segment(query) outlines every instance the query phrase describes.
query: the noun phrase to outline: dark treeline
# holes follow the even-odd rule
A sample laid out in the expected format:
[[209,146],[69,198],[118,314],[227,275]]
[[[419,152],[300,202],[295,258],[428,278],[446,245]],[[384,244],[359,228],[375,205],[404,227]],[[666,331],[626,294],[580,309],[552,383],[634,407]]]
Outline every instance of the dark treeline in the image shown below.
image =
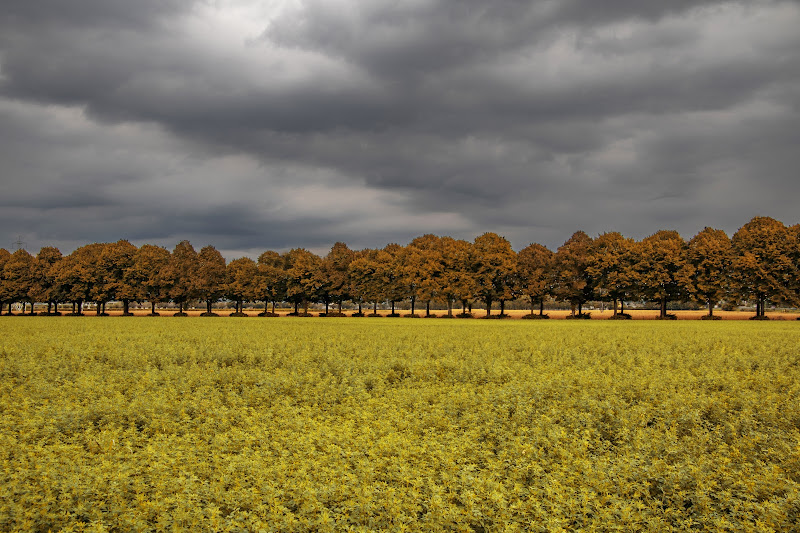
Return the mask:
[[800,305],[800,225],[788,226],[769,217],[755,217],[729,238],[725,232],[707,227],[687,242],[676,231],[660,231],[638,242],[613,231],[594,238],[579,230],[554,252],[536,242],[515,253],[507,239],[493,233],[484,233],[472,242],[433,235],[419,236],[406,246],[390,244],[381,249],[351,250],[345,243],[336,243],[324,258],[300,247],[285,253],[265,250],[256,261],[245,257],[227,262],[213,246],[205,246],[198,253],[188,241],[182,241],[171,251],[148,243],[138,248],[127,241],[88,244],[63,257],[58,248],[44,247],[35,257],[22,249],[12,253],[0,248],[0,314],[17,302],[33,313],[34,303],[47,304],[48,314],[57,312],[57,304],[72,304],[72,314],[81,314],[84,302],[96,302],[96,312],[103,315],[107,301],[122,301],[124,314],[129,314],[130,302],[150,302],[152,315],[158,303],[173,302],[182,314],[188,302],[202,301],[211,315],[213,303],[225,299],[235,302],[237,315],[245,302],[262,302],[265,316],[273,315],[276,303],[291,303],[295,314],[306,314],[310,303],[324,304],[326,315],[339,315],[345,302],[372,308],[373,314],[382,305],[410,304],[412,315],[422,307],[428,315],[433,302],[447,305],[447,316],[454,316],[454,306],[466,317],[474,302],[481,302],[489,316],[495,304],[503,316],[506,302],[523,297],[530,301],[531,317],[544,316],[544,304],[552,299],[570,303],[575,317],[586,317],[581,308],[589,301],[608,301],[613,307],[615,317],[625,318],[624,301],[658,301],[662,318],[668,318],[667,303],[693,301],[707,305],[710,318],[717,303],[755,302],[757,318],[765,318],[766,305]]

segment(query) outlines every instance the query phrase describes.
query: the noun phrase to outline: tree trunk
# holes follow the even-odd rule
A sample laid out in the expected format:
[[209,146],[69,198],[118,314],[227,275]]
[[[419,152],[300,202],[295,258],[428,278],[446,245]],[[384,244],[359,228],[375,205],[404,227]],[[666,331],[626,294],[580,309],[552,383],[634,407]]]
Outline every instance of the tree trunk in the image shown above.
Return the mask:
[[488,298],[485,300],[486,306],[486,315],[487,317],[491,315],[492,298]]
[[624,299],[620,299],[620,313],[624,313]]
[[183,312],[183,302],[179,302],[179,314],[182,314]]
[[99,316],[101,313],[101,303],[99,302],[95,302],[96,310],[96,316]]
[[453,302],[453,300],[449,298],[447,299],[448,311],[448,316],[452,316]]
[[504,299],[500,299],[500,316],[504,316],[505,314],[505,301]]
[[326,299],[325,306],[325,313],[326,315],[329,314],[329,304],[327,300]]
[[544,315],[543,310],[544,312],[544,298],[541,298],[539,304],[540,302],[540,313],[539,311],[540,316],[542,316]]
[[207,298],[206,303],[207,313],[210,314],[211,312],[211,305],[212,307],[211,300]]
[[299,310],[299,303],[300,302],[296,301],[294,303],[294,314],[297,315]]
[[123,313],[124,315],[128,315],[129,313],[129,300],[125,299],[123,299]]
[[667,317],[666,316],[667,312],[667,301],[666,297],[661,299],[661,304],[660,315],[662,319]]
[[713,316],[713,301],[710,299],[708,299],[708,316],[711,317]]
[[430,301],[427,301],[426,304],[426,317],[429,317],[430,315]]
[[395,305],[396,303],[393,299],[391,302],[391,312],[393,315],[396,314],[395,311]]
[[582,315],[582,302],[579,302],[578,305],[577,309],[577,313],[579,316]]
[[303,302],[304,306],[304,311],[303,315],[308,314],[308,308],[309,304],[308,300],[304,300]]
[[155,315],[156,311],[155,312],[156,304],[155,300],[151,300],[151,314]]
[[377,314],[377,302],[376,300],[373,304],[373,314]]
[[339,300],[338,305],[338,314],[342,315],[342,302],[343,301]]
[[416,297],[411,297],[411,314],[412,316],[415,312],[415,307]]
[[[48,301],[48,307],[47,314],[49,315],[51,314],[52,304],[51,306],[52,302],[50,301]],[[2,312],[1,305],[0,306],[0,313]]]
[[362,309],[362,304],[360,301],[358,304],[358,312],[359,314],[363,314]]
[[617,314],[617,298],[614,298],[612,299],[613,303],[613,316],[616,316]]
[[274,301],[272,301],[272,313],[275,314],[275,308],[276,302]]

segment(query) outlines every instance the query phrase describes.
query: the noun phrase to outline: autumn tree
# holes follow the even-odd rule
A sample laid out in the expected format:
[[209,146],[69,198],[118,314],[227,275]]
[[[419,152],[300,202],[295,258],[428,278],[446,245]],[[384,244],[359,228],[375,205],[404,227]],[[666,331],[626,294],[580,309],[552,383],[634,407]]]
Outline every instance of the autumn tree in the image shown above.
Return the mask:
[[264,302],[264,309],[263,316],[267,316],[267,305],[272,302],[272,314],[275,314],[275,305],[277,301],[282,301],[286,298],[287,276],[283,256],[277,252],[269,250],[262,253],[258,258],[257,271],[257,275],[254,290],[256,299]]
[[6,298],[12,302],[18,302],[22,304],[22,313],[25,314],[25,306],[26,302],[30,302],[31,308],[30,313],[34,315],[34,304],[38,285],[37,280],[37,270],[36,259],[30,253],[21,248],[10,255],[3,268],[4,272],[3,276]]
[[225,260],[217,249],[211,245],[207,245],[202,248],[197,257],[196,285],[198,298],[205,301],[206,305],[206,311],[202,316],[218,316],[211,311],[213,303],[218,301],[225,295],[226,273],[226,265]]
[[474,273],[472,269],[472,245],[469,241],[455,239],[451,237],[441,237],[441,249],[443,266],[440,291],[447,304],[448,310],[448,316],[452,316],[453,303],[457,300],[462,303],[462,314],[466,314],[467,303],[473,298],[476,290],[476,282]]
[[780,222],[772,218],[756,216],[735,233],[732,239],[732,246],[735,256],[731,271],[731,278],[739,294],[745,298],[753,298],[756,302],[756,318],[766,318],[765,309],[767,301],[776,303],[783,299],[791,300],[793,296],[788,288],[795,282],[796,268],[792,261],[791,232]]
[[177,244],[172,253],[169,261],[163,270],[162,280],[170,287],[169,294],[172,301],[180,306],[177,316],[185,316],[184,307],[189,301],[198,298],[197,279],[198,259],[196,251],[188,240],[184,240]]
[[731,240],[724,231],[706,227],[688,242],[688,259],[693,268],[691,287],[694,297],[698,300],[707,304],[708,312],[708,317],[713,317],[713,309],[715,304],[726,296],[728,290],[733,256]]
[[387,301],[391,304],[391,317],[396,315],[395,309],[397,303],[409,297],[409,285],[403,270],[403,265],[406,248],[396,243],[390,243],[381,249],[377,250],[376,260],[377,266],[374,283],[375,287],[374,313],[378,302]]
[[514,298],[517,284],[516,275],[517,258],[509,242],[503,237],[491,232],[487,232],[475,239],[473,247],[473,268],[475,273],[476,287],[476,295],[486,303],[486,316],[491,316],[491,306],[494,301],[499,301],[501,305],[501,316],[504,315],[505,302]]
[[98,264],[104,245],[100,243],[92,243],[78,248],[54,265],[54,279],[58,289],[65,299],[73,304],[72,314],[82,315],[83,303],[87,301],[97,301],[105,297],[105,286]]
[[320,286],[320,282],[318,273],[321,263],[319,256],[303,248],[297,248],[289,251],[284,257],[287,279],[287,296],[289,301],[294,304],[294,314],[297,315],[299,306],[303,304],[303,314],[308,314],[308,304],[316,299]]
[[243,312],[243,302],[255,299],[256,278],[258,270],[257,265],[253,260],[247,257],[232,260],[226,267],[226,278],[227,280],[225,293],[227,297],[235,302],[235,314],[247,316]]
[[536,243],[532,243],[517,254],[517,271],[520,282],[520,292],[530,298],[531,314],[533,316],[535,304],[539,303],[539,316],[544,316],[544,302],[546,298],[552,295],[554,287],[553,282],[553,273],[554,253],[543,245]]
[[430,233],[416,238],[399,253],[396,263],[399,283],[403,288],[402,293],[411,301],[411,316],[415,315],[416,301],[421,300],[426,303],[426,316],[430,316],[430,301],[440,296],[442,272],[444,267],[442,257],[440,238]]
[[693,292],[692,285],[693,268],[688,259],[687,244],[678,232],[670,230],[662,230],[642,240],[638,245],[638,262],[635,267],[638,282],[643,295],[648,300],[659,302],[660,306],[660,318],[667,318],[667,304],[671,301],[688,299]]
[[5,264],[6,264],[11,256],[11,254],[7,249],[0,248],[0,315],[3,315],[3,307],[7,301],[9,306],[8,314],[11,314],[11,296],[12,290],[10,286],[6,283],[4,271]]
[[364,249],[356,252],[356,256],[349,266],[350,292],[351,298],[358,308],[358,315],[363,314],[362,305],[372,301],[377,303],[381,296],[380,283],[378,276],[379,267],[377,258],[379,250],[375,249]]
[[171,287],[165,276],[170,260],[170,252],[163,247],[146,244],[137,249],[134,260],[127,273],[128,283],[137,288],[133,299],[138,301],[147,300],[151,306],[151,315],[157,315],[156,308],[157,302],[168,301]]
[[592,240],[584,231],[577,231],[557,250],[554,259],[554,266],[555,294],[557,298],[571,303],[574,313],[577,308],[578,316],[582,316],[582,305],[594,298],[594,281],[589,272],[589,256],[591,252]]
[[[58,248],[46,246],[41,248],[36,258],[37,268],[38,295],[41,300],[47,303],[47,314],[58,313],[58,304],[63,296],[58,289],[55,278],[56,271],[55,265],[63,259],[62,254]],[[52,310],[55,305],[55,311]]]
[[132,275],[132,269],[134,265],[137,253],[137,248],[127,240],[120,240],[116,242],[105,244],[100,254],[98,261],[99,274],[103,279],[105,294],[108,299],[123,301],[123,316],[131,316],[129,309],[130,302],[137,299],[140,293],[139,287],[137,285],[138,280]]
[[621,312],[624,316],[624,301],[637,291],[638,281],[635,265],[638,261],[636,254],[636,242],[632,239],[623,237],[619,232],[608,232],[600,235],[593,241],[589,251],[586,268],[588,276],[594,283],[596,296],[601,299],[612,301],[613,315],[617,317],[617,302],[621,303]]
[[320,272],[323,283],[323,291],[322,299],[325,304],[325,310],[326,316],[329,312],[329,301],[338,304],[338,313],[341,314],[343,302],[349,299],[350,281],[348,277],[350,263],[355,259],[355,253],[344,242],[336,242],[323,260],[321,265]]
[[374,249],[365,249],[356,252],[356,258],[349,264],[350,293],[353,300],[358,306],[358,313],[362,314],[362,304],[371,302],[374,306],[374,313],[377,309],[377,303],[383,300],[385,293],[384,278],[384,271],[387,255],[385,251]]

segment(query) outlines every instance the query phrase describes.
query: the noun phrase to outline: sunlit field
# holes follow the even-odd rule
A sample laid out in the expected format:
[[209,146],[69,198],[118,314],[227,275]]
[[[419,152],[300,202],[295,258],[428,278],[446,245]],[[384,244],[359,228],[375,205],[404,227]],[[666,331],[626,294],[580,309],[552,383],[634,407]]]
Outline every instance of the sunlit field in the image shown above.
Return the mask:
[[402,320],[337,318],[263,319],[8,317],[0,321],[0,444],[0,530],[7,531],[479,531],[800,531],[800,322]]

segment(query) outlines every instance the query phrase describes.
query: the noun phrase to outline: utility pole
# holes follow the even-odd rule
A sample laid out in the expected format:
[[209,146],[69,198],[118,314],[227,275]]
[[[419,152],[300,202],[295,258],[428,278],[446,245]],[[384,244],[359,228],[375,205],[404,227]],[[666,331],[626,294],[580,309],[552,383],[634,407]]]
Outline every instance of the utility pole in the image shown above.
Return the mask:
[[15,251],[17,250],[24,249],[26,243],[21,240],[21,236],[18,236],[18,240],[13,243],[13,247]]

